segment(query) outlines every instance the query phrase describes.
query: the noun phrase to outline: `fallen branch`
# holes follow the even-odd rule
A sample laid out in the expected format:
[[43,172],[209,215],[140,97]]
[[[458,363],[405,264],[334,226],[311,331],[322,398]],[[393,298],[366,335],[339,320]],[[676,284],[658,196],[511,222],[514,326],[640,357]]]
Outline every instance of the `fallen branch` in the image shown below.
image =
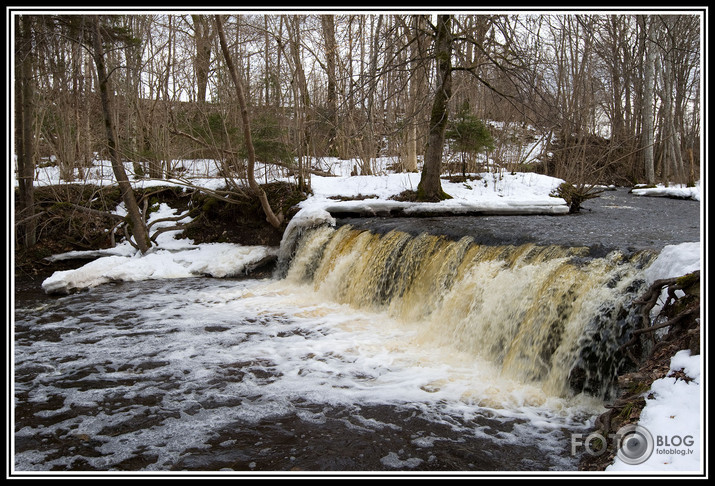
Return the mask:
[[157,219],[150,222],[147,227],[149,229],[153,226],[158,223],[167,222],[177,222],[190,216],[188,215],[190,214],[182,214],[182,215]]
[[[101,217],[106,217],[117,220],[124,220],[126,217],[105,211],[97,210],[89,208],[74,203],[64,202],[61,205],[90,214]],[[48,210],[52,211],[53,207]]]
[[157,244],[156,239],[160,234],[171,231],[183,230],[186,228],[182,225],[174,225],[176,226],[163,227],[156,230],[151,237],[151,241],[152,241]]

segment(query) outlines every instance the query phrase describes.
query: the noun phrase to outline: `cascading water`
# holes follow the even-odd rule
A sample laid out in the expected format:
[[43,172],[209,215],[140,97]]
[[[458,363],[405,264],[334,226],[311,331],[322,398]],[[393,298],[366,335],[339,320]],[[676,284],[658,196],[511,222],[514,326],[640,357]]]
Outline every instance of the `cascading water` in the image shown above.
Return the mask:
[[622,363],[616,349],[628,338],[634,317],[628,307],[643,285],[640,272],[655,256],[649,252],[641,252],[629,257],[615,251],[602,258],[589,258],[587,248],[527,245],[513,246],[485,246],[474,244],[469,236],[456,241],[425,234],[415,237],[396,231],[379,235],[345,226],[338,229],[322,226],[305,232],[300,238],[285,277],[286,281],[311,286],[323,298],[357,308],[384,312],[405,326],[417,327],[414,343],[427,347],[442,347],[484,359],[496,366],[502,376],[524,383],[538,383],[547,394],[563,397],[583,391],[602,398],[608,395]]

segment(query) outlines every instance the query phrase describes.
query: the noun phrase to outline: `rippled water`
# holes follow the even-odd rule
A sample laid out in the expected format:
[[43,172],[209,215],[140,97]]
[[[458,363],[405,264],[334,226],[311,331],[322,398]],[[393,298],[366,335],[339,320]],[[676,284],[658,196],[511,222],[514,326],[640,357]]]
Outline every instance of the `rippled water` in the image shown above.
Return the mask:
[[108,285],[60,298],[20,298],[16,303],[14,345],[15,382],[14,453],[16,471],[514,471],[576,469],[576,458],[570,456],[570,433],[584,430],[601,405],[584,397],[566,399],[550,396],[537,387],[503,378],[489,363],[417,340],[417,327],[395,322],[384,314],[359,311],[323,300],[316,292],[275,280],[184,279]]

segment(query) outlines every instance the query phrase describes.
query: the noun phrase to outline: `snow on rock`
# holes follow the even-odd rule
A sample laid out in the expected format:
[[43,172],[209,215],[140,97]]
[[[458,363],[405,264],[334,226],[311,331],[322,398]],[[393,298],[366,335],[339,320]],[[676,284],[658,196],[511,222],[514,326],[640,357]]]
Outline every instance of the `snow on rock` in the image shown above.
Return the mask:
[[120,256],[106,256],[98,259],[87,264],[80,268],[74,270],[60,271],[55,272],[49,277],[43,281],[42,286],[43,290],[47,293],[67,293],[73,289],[88,288],[108,282],[110,279],[103,276],[104,273],[126,262],[129,258]]
[[181,252],[173,257],[174,261],[186,266],[193,276],[207,275],[218,278],[238,276],[249,271],[256,265],[260,264],[269,258],[277,256],[278,248],[263,246],[245,246],[227,243],[208,243],[200,245],[195,250]]
[[659,184],[655,187],[637,187],[632,190],[632,194],[640,196],[669,197],[686,199],[701,200],[700,180],[694,186],[690,187],[679,184],[672,186],[666,186],[662,184]]
[[700,242],[690,242],[676,245],[669,245],[663,248],[656,260],[644,271],[644,276],[648,285],[659,279],[669,278],[682,276],[700,269],[701,264],[700,261],[701,246]]
[[335,218],[319,204],[315,205],[310,205],[301,209],[290,221],[285,230],[282,237],[279,249],[278,258],[279,262],[287,262],[290,258],[295,246],[297,240],[302,233],[307,229],[326,224],[332,226],[336,224]]

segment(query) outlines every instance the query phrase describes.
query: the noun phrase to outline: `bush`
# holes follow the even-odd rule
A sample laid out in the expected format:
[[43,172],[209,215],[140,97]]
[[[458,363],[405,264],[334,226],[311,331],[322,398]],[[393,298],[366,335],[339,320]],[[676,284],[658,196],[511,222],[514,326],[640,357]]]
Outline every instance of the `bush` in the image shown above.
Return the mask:
[[575,186],[567,181],[558,186],[552,194],[551,196],[563,198],[569,206],[569,213],[576,213],[580,211],[582,203],[587,200],[599,197],[600,193],[604,191],[597,189],[593,185],[580,184]]
[[465,153],[474,154],[484,151],[495,150],[494,141],[487,127],[483,122],[470,112],[469,102],[465,102],[453,121],[451,121],[445,135],[447,139],[452,141],[452,145],[454,150],[462,154],[462,171],[464,176],[467,172],[466,165]]

